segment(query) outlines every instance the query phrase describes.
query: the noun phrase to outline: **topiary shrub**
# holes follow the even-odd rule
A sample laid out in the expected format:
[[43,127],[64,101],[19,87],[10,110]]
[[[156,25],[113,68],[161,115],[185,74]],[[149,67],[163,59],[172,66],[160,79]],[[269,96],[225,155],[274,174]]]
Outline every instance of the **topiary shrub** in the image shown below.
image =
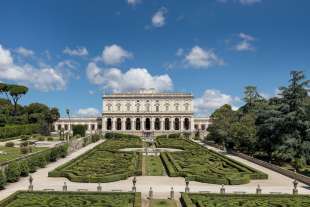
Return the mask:
[[21,146],[20,149],[20,153],[22,154],[26,154],[30,153],[30,148],[27,146]]
[[27,177],[29,174],[29,169],[27,161],[23,160],[19,162],[20,172],[20,176],[25,177]]
[[4,145],[7,147],[14,147],[15,144],[12,142],[8,142]]
[[73,132],[73,136],[80,135],[82,137],[84,137],[86,133],[86,126],[82,125],[73,125],[72,128]]
[[2,171],[1,169],[0,172],[0,190],[3,190],[4,189],[7,182],[6,176],[5,175]]
[[52,137],[48,137],[47,140],[50,141],[54,141],[54,138]]
[[7,166],[6,171],[7,181],[10,182],[16,182],[18,181],[21,174],[21,172],[20,167],[18,162],[12,162]]

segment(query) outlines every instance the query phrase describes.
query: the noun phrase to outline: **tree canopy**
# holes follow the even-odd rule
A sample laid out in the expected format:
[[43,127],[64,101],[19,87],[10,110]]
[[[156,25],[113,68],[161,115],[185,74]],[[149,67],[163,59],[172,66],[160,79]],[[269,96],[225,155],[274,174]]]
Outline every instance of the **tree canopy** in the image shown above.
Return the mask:
[[48,134],[50,130],[52,123],[57,120],[60,116],[58,109],[54,107],[50,108],[46,105],[41,103],[32,103],[28,105],[23,106],[19,104],[19,100],[20,100],[22,96],[26,95],[28,91],[27,87],[19,85],[13,85],[2,83],[0,83],[0,97],[2,94],[3,98],[0,98],[0,126],[8,125],[21,124],[29,124],[36,123],[40,124],[42,129],[40,133]]
[[310,164],[310,106],[309,87],[310,81],[306,79],[305,74],[301,71],[291,71],[290,78],[288,86],[279,87],[280,92],[278,97],[273,97],[268,100],[264,99],[257,91],[256,86],[245,86],[244,99],[245,104],[236,111],[233,111],[229,105],[225,105],[215,111],[211,116],[212,123],[208,129],[207,140],[213,140],[220,144],[225,143],[227,147],[257,156],[264,156],[269,160],[291,163],[296,169],[300,169],[307,164]]

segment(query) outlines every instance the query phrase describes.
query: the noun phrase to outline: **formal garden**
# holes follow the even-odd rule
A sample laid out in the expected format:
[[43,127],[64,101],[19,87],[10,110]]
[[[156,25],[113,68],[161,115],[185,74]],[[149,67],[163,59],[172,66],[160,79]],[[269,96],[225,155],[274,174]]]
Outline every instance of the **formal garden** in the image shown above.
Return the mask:
[[306,207],[310,206],[310,196],[302,195],[249,195],[251,194],[245,195],[223,194],[208,194],[182,193],[181,201],[182,201],[184,207]]
[[40,206],[49,207],[61,207],[59,206],[68,207],[93,207],[97,206],[116,207],[141,207],[141,193],[125,193],[89,192],[32,192],[28,192],[20,191],[15,193],[6,199],[0,202],[0,207],[25,207],[23,206],[32,207],[36,207]]
[[53,171],[48,173],[50,177],[65,177],[74,182],[109,182],[121,180],[125,179],[131,176],[138,175],[142,175],[142,153],[134,152],[121,152],[118,150],[127,147],[142,147],[142,142],[140,138],[135,136],[115,134],[113,138],[110,138],[108,134],[106,137],[108,140],[92,149],[92,150],[61,166],[57,168]]
[[250,167],[244,165],[223,155],[207,149],[189,140],[178,137],[170,138],[164,137],[157,137],[156,142],[157,147],[175,148],[185,150],[181,152],[162,152],[160,155],[163,162],[166,168],[168,175],[173,177],[180,176],[184,177],[189,180],[215,184],[236,185],[249,183],[251,179],[268,179],[267,175]]

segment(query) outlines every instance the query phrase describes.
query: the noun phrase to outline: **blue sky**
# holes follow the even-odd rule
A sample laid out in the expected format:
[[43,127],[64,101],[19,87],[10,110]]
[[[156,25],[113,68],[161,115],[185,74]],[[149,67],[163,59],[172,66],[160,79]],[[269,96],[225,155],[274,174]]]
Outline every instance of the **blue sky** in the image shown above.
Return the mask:
[[310,0],[196,0],[190,1],[182,0],[89,0],[51,0],[47,1],[33,0],[24,1],[10,0],[2,0],[0,10],[0,82],[25,84],[30,87],[30,92],[22,99],[22,103],[39,102],[58,107],[63,114],[67,107],[76,115],[91,115],[101,111],[101,92],[105,92],[134,90],[143,87],[153,87],[160,90],[192,92],[194,94],[197,113],[204,115],[209,113],[222,104],[228,103],[236,107],[242,104],[243,88],[247,85],[256,85],[261,93],[268,97],[275,95],[278,86],[286,85],[289,78],[289,71],[296,69],[303,70],[310,78]]

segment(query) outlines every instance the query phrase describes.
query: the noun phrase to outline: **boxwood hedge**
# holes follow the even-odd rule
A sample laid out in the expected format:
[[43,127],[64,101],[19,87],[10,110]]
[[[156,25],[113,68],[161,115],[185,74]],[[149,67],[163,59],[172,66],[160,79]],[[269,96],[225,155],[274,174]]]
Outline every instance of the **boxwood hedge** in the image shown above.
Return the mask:
[[21,135],[28,135],[38,133],[40,126],[37,124],[28,124],[24,125],[16,125],[0,127],[0,140],[6,140],[13,137],[17,137]]
[[0,176],[0,189],[3,189],[6,182],[17,182],[21,176],[28,176],[29,172],[33,173],[34,172],[39,168],[45,167],[47,163],[55,161],[59,158],[64,157],[67,155],[67,151],[68,147],[67,144],[61,144],[63,145],[58,145],[52,148],[51,148],[24,156],[1,164],[0,169],[3,168],[3,172]]
[[118,135],[117,138],[110,139],[101,144],[97,146],[93,149],[86,153],[63,165],[57,168],[53,171],[49,172],[49,177],[65,177],[74,182],[90,182],[94,183],[101,182],[109,182],[121,180],[125,179],[131,176],[138,175],[142,175],[142,153],[134,152],[120,152],[119,149],[127,147],[142,147],[142,140],[138,137],[133,137],[129,138],[126,136]]
[[23,206],[32,207],[42,206],[47,207],[59,207],[63,206],[70,207],[88,207],[95,206],[118,207],[141,207],[141,193],[126,193],[90,192],[55,192],[33,191],[35,192],[18,191],[10,196],[4,200],[0,202],[0,207],[25,207]]
[[249,183],[251,179],[268,179],[267,175],[261,172],[229,158],[225,156],[210,150],[196,143],[186,139],[178,138],[170,138],[160,137],[156,139],[156,145],[159,147],[175,148],[185,150],[181,152],[163,152],[160,156],[166,168],[168,175],[173,177],[178,176],[183,176],[190,180],[208,183],[231,185],[237,185]]
[[310,207],[310,195],[263,195],[265,194],[259,195],[249,194],[245,195],[227,194],[224,195],[220,194],[209,194],[181,193],[181,201],[184,207],[218,207],[222,206],[229,207]]

